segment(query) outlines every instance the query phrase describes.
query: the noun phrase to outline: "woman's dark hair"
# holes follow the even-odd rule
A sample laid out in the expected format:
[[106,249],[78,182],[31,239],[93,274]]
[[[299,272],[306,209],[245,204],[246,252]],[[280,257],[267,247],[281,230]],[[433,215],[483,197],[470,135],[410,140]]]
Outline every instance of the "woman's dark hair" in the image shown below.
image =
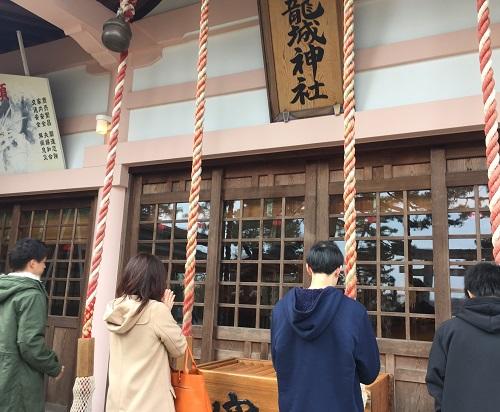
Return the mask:
[[140,253],[130,259],[125,268],[122,276],[117,288],[117,296],[136,295],[141,303],[136,313],[140,313],[150,300],[162,301],[163,296],[166,288],[166,273],[163,263],[155,256],[144,253]]
[[8,253],[9,260],[9,264],[12,270],[17,271],[23,270],[30,261],[34,259],[38,262],[42,262],[48,255],[48,248],[44,243],[38,240],[29,238],[24,238],[17,241],[13,249]]
[[470,292],[477,297],[492,296],[500,297],[500,267],[494,264],[488,263],[480,263],[473,266],[466,271],[464,282],[465,290]]
[[306,260],[307,263],[314,273],[320,273],[331,274],[343,264],[343,256],[337,245],[331,241],[320,241],[313,245],[310,250]]

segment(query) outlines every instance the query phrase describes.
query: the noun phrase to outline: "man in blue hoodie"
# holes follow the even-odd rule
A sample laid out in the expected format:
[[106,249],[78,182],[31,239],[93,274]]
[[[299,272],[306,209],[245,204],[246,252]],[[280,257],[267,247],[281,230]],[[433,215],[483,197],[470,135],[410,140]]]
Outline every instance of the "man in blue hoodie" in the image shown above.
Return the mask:
[[379,374],[380,362],[378,347],[366,310],[363,305],[343,295],[341,291],[333,287],[337,284],[344,256],[333,242],[323,241],[315,244],[311,249],[306,261],[307,274],[311,276],[311,283],[308,289],[296,288],[287,293],[276,305],[272,313],[271,336],[272,361],[277,374],[279,394],[279,407],[281,412],[307,412],[311,411],[346,412],[364,412],[360,384],[371,384]]

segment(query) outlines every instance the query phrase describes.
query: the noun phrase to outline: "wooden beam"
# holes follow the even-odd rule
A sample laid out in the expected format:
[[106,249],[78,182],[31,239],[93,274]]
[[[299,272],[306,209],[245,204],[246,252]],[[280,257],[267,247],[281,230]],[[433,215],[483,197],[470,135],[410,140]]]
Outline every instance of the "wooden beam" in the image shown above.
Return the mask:
[[[128,98],[123,107],[129,109],[137,109],[192,100],[195,100],[196,83],[195,81],[157,87],[143,90],[133,91],[129,93]],[[207,83],[206,97],[218,96],[261,89],[266,88],[265,77],[265,72],[261,69],[257,69],[239,73],[224,75],[210,78]]]
[[[49,42],[26,48],[26,53],[29,64],[30,74],[34,76],[60,70],[68,69],[81,66],[86,66],[89,71],[94,70],[97,64],[92,57],[87,53],[70,37],[66,37],[58,40]],[[22,63],[19,57],[19,51],[17,50],[11,52],[0,54],[0,65],[3,74],[8,74],[21,75],[23,72]]]
[[68,35],[72,37],[84,50],[95,58],[100,64],[111,65],[116,64],[118,55],[113,53],[105,48],[100,41],[102,25],[106,20],[114,16],[113,13],[98,2],[69,2],[62,0],[45,0],[41,2],[37,0],[13,0],[15,3],[63,30]]
[[[318,166],[316,162],[311,162],[306,164],[306,169],[305,173],[306,177],[305,188],[305,196],[304,203],[305,207],[304,216],[304,226],[305,230],[304,239],[304,252],[306,255],[316,240],[316,235],[317,219],[316,208],[319,207],[317,190],[318,170]],[[304,269],[303,274],[303,286],[307,288],[310,284],[310,278]]]
[[[58,123],[61,136],[78,133],[85,132],[95,131],[96,125],[96,114],[88,115],[69,117],[71,118],[58,119]],[[103,145],[104,143],[104,137],[103,139]]]
[[[377,338],[379,349],[382,354],[388,354],[404,356],[415,357],[428,358],[432,343],[431,342],[411,341],[406,341],[402,340],[381,338]],[[386,373],[394,373],[387,369],[387,365],[386,364]]]
[[333,194],[329,187],[329,166],[327,161],[323,161],[318,164],[317,179],[317,186],[316,190],[317,196],[316,205],[317,209],[316,222],[316,232],[317,240],[327,240],[329,236],[329,194]]
[[431,182],[432,204],[432,211],[433,255],[433,262],[436,299],[435,298],[436,328],[443,322],[451,317],[451,310],[449,272],[448,227],[446,171],[446,158],[445,149],[431,149]]
[[[118,53],[114,53],[105,48],[101,41],[102,26],[105,21],[115,16],[115,14],[98,2],[94,1],[36,0],[12,0],[18,5],[58,27],[71,37],[104,68],[109,69],[116,65],[119,57]],[[149,61],[161,57],[161,49],[143,29],[132,25],[133,37],[130,50],[131,54],[136,53],[139,61],[141,56],[152,51],[156,56],[148,56]]]
[[209,244],[209,248],[207,262],[207,278],[205,284],[204,311],[203,322],[201,352],[201,362],[206,362],[214,359],[213,349],[214,335],[214,330],[216,323],[217,290],[219,270],[219,253],[221,226],[220,222],[222,214],[222,180],[223,173],[222,169],[215,169],[212,173],[210,201],[211,205],[210,209],[209,236],[208,240]]

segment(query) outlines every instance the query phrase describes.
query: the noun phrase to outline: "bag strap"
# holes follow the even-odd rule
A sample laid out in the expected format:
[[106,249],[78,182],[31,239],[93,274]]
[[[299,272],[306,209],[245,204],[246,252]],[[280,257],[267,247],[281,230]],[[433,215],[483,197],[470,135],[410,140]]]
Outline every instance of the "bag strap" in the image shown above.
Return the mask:
[[193,369],[197,369],[197,365],[193,356],[191,349],[189,345],[187,345],[186,354],[185,352],[184,359],[184,371],[187,372],[188,370],[188,365],[189,357],[191,360],[191,367],[192,365]]

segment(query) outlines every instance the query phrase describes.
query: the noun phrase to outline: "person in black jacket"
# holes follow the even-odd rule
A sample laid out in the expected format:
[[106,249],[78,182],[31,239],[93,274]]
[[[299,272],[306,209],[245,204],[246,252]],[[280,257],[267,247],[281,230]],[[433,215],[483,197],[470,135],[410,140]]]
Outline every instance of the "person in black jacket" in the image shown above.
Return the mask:
[[379,372],[380,362],[378,347],[366,310],[363,305],[343,295],[341,291],[335,288],[343,261],[342,255],[338,247],[332,242],[323,241],[315,244],[311,249],[307,258],[306,272],[312,277],[309,289],[295,288],[290,291],[278,302],[273,310],[271,328],[271,347],[273,364],[277,374],[279,397],[279,407],[281,412],[307,412],[312,411],[345,412],[364,412],[360,383],[369,384],[375,380]]
[[426,381],[429,393],[435,400],[435,412],[500,412],[500,267],[489,263],[480,263],[469,269],[465,276],[465,284],[466,294],[469,298],[456,317],[444,322],[436,332],[430,355]]

